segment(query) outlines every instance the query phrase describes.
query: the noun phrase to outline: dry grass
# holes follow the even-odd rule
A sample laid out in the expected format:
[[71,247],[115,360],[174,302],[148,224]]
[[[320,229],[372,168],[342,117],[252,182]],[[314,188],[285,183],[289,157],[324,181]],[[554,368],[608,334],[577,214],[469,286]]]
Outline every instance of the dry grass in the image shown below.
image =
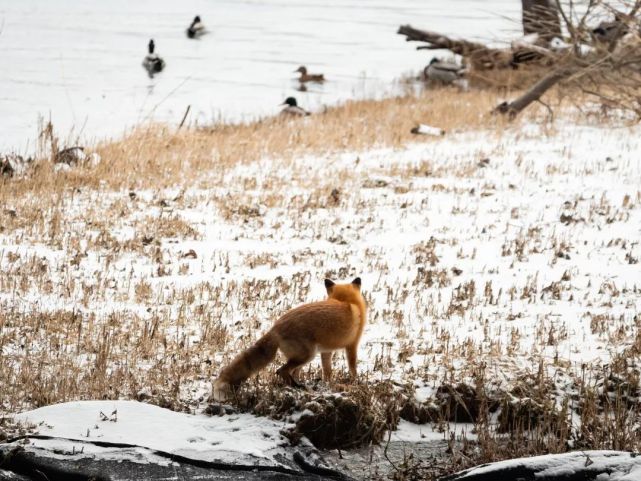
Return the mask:
[[[78,168],[62,175],[53,173],[50,164],[41,163],[35,174],[17,182],[7,182],[1,191],[5,199],[27,192],[39,195],[79,188],[139,189],[205,185],[213,180],[220,181],[226,170],[237,165],[275,156],[284,161],[297,155],[360,150],[375,146],[397,147],[417,138],[409,132],[418,123],[436,124],[447,131],[481,128],[501,128],[505,121],[489,114],[498,99],[497,94],[481,91],[459,92],[455,89],[439,89],[433,91],[376,101],[372,100],[350,101],[304,119],[285,119],[276,117],[241,125],[217,125],[203,129],[175,129],[154,125],[139,128],[121,140],[104,142],[92,148],[102,156],[102,163],[94,168]],[[50,156],[49,142],[45,142],[40,157]]]

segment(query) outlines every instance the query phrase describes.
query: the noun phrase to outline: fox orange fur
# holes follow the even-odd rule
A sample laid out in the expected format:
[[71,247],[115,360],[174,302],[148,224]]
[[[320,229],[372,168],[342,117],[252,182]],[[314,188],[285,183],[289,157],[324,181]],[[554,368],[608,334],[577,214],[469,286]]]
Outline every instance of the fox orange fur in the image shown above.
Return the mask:
[[328,296],[326,300],[302,305],[287,312],[274,323],[273,327],[252,346],[237,356],[227,367],[223,368],[213,386],[212,398],[216,400],[225,400],[231,391],[257,371],[267,366],[275,357],[279,348],[288,361],[276,371],[287,385],[300,386],[296,377],[301,367],[312,360],[317,352],[321,353],[324,380],[329,380],[331,376],[331,363],[333,351],[345,348],[351,378],[356,377],[357,348],[366,320],[366,305],[361,293],[361,279],[357,278],[348,284],[336,284],[328,279],[324,280]]

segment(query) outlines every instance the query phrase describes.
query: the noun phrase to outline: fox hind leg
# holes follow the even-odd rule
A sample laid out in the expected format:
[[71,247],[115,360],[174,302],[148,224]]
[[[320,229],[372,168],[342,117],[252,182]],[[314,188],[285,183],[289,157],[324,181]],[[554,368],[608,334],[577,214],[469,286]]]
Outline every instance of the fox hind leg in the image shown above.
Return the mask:
[[282,378],[284,382],[288,385],[300,388],[305,387],[295,378],[294,373],[297,374],[301,367],[312,359],[313,356],[309,356],[308,358],[293,358],[289,359],[284,365],[277,370],[278,375]]
[[312,360],[316,353],[316,349],[314,345],[309,345],[296,340],[282,339],[279,346],[287,361],[287,362],[276,371],[287,385],[299,387],[304,387],[298,382],[297,377],[301,367]]

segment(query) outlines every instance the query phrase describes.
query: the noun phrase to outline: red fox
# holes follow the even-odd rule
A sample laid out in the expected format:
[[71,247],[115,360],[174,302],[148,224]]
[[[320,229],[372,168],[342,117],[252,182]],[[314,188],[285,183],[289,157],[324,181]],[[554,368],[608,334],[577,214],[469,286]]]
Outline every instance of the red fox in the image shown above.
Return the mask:
[[268,365],[275,357],[279,348],[288,361],[276,371],[287,385],[301,387],[296,377],[301,367],[312,360],[317,352],[321,353],[323,373],[323,378],[328,381],[331,377],[331,361],[334,350],[346,349],[349,371],[352,379],[356,377],[357,348],[366,320],[366,305],[361,293],[361,279],[357,277],[350,284],[337,284],[325,278],[325,285],[328,296],[327,300],[302,305],[287,312],[275,322],[273,327],[252,346],[237,356],[227,367],[223,368],[213,386],[212,399],[220,401],[226,399],[234,388],[253,374]]

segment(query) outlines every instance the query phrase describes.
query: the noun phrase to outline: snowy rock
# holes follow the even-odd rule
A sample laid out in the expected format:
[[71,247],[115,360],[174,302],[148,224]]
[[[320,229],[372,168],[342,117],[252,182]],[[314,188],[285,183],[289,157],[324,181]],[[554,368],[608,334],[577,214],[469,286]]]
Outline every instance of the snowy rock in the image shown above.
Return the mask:
[[59,447],[54,451],[29,446],[0,445],[0,461],[6,471],[0,470],[0,481],[40,481],[48,479],[53,480],[84,480],[107,481],[111,480],[126,481],[212,481],[231,480],[258,481],[273,480],[286,481],[334,479],[338,481],[347,478],[333,472],[331,477],[322,476],[319,468],[318,474],[314,473],[314,458],[305,461],[312,467],[312,472],[305,472],[265,467],[253,467],[213,465],[182,458],[170,459],[155,455],[143,448],[107,447],[94,446],[81,452],[75,450],[71,441],[65,449],[57,440]]
[[528,481],[532,480],[541,481],[575,481],[593,479],[612,481],[629,481],[641,479],[641,457],[633,453],[617,451],[579,451],[567,453],[514,459],[478,466],[444,478],[440,481],[508,481],[521,480]]
[[[69,440],[132,445],[165,452],[200,460],[255,465],[282,465],[274,455],[284,453],[282,448],[288,441],[278,433],[284,424],[247,414],[241,414],[221,418],[175,412],[148,404],[131,401],[82,401],[56,404],[13,416],[15,420],[38,425],[38,434]],[[105,419],[100,413],[108,413],[118,412],[116,423]],[[37,446],[43,441],[33,440],[33,445]]]
[[[279,433],[288,424],[248,414],[237,414],[214,417],[176,412],[136,401],[78,401],[48,406],[12,416],[14,421],[34,426],[38,433],[26,436],[27,444],[18,441],[0,446],[0,462],[17,448],[21,454],[22,464],[41,466],[55,473],[61,463],[65,467],[76,466],[71,471],[86,474],[95,471],[114,474],[113,479],[173,479],[176,470],[191,469],[193,474],[178,479],[235,479],[239,471],[243,472],[244,479],[272,479],[276,472],[280,479],[298,478],[302,475],[329,475],[337,479],[347,479],[338,472],[328,467],[315,449],[303,440],[296,448],[292,448],[287,439]],[[135,465],[150,465],[142,474]],[[311,476],[304,479],[322,479],[316,476]]]

